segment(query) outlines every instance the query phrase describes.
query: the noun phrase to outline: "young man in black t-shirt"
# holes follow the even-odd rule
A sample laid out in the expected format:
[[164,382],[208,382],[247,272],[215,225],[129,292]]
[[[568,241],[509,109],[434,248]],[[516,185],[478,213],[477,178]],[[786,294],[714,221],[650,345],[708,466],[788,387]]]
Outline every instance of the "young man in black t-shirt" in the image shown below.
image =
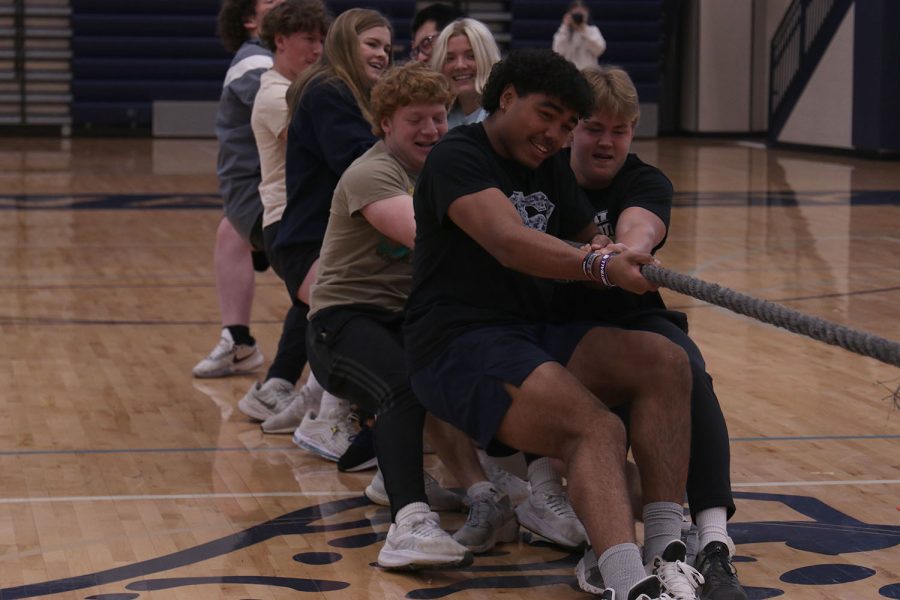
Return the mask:
[[[626,328],[658,333],[682,347],[688,355],[692,370],[691,447],[687,492],[692,516],[698,530],[700,551],[695,563],[705,580],[699,595],[705,600],[747,600],[731,562],[733,545],[726,532],[726,520],[736,511],[730,487],[730,459],[727,427],[701,353],[687,334],[686,316],[681,312],[667,311],[660,295],[656,291],[638,296],[621,289],[598,291],[581,286],[561,285],[556,300],[558,313],[565,319],[612,319]],[[574,129],[570,162],[579,184],[593,206],[594,220],[604,235],[633,250],[655,252],[665,243],[673,197],[673,185],[660,170],[641,161],[630,149],[639,114],[637,91],[627,73],[619,67],[606,67],[583,71],[594,93],[594,112]]]
[[[616,599],[661,598],[660,584],[683,565],[670,550],[680,548],[681,512],[689,450],[689,371],[685,353],[659,335],[597,326],[594,322],[550,323],[555,279],[579,280],[619,286],[639,294],[656,288],[640,275],[639,266],[655,261],[649,254],[626,250],[612,257],[564,242],[602,242],[566,159],[558,153],[580,118],[590,113],[593,98],[585,80],[569,62],[549,50],[514,51],[494,67],[482,99],[490,116],[481,124],[456,128],[431,151],[413,196],[417,225],[412,292],[408,302],[405,335],[412,385],[417,397],[433,414],[459,427],[488,449],[508,447],[557,459],[569,482],[569,495],[599,558],[597,562],[579,569],[579,580],[592,591],[615,590]],[[634,527],[626,487],[624,426],[606,406],[629,406],[631,415],[630,440],[641,474],[645,500],[663,510],[645,524],[645,544],[653,557],[649,578],[634,538]],[[589,586],[584,575],[590,566],[600,571],[604,584]]]

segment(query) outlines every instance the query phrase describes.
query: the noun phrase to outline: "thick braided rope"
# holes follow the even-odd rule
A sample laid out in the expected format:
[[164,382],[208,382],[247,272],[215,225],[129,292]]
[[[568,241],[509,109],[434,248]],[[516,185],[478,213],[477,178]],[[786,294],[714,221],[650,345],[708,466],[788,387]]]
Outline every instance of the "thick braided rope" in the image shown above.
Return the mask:
[[812,338],[896,366],[900,367],[900,343],[860,331],[794,310],[773,302],[752,297],[724,287],[653,265],[644,265],[641,270],[645,278],[655,284],[756,319]]

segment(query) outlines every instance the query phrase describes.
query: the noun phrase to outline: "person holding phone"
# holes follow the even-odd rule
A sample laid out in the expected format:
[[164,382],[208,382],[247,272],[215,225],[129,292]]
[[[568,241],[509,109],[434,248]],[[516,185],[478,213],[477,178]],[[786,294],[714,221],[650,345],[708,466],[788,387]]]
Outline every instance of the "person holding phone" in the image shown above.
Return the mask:
[[576,0],[570,4],[559,28],[554,35],[552,49],[574,64],[580,70],[598,64],[598,59],[604,52],[606,48],[606,42],[597,26],[589,24],[590,10],[582,0]]

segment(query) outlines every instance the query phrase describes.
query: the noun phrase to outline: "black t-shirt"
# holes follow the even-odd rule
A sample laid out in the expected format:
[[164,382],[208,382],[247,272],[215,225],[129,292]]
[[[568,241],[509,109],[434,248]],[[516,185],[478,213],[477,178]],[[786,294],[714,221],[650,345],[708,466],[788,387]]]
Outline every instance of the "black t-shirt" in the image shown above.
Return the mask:
[[[660,218],[668,230],[673,196],[673,187],[669,179],[658,169],[641,161],[635,154],[629,154],[624,164],[608,186],[601,190],[582,190],[588,198],[594,210],[594,221],[604,235],[613,237],[619,216],[626,208],[639,207],[648,210]],[[654,292],[641,295],[633,294],[617,288],[612,290],[596,290],[579,283],[559,284],[554,302],[556,314],[563,320],[593,319],[614,322],[626,315],[639,314],[647,310],[664,309],[664,304],[660,295]],[[654,253],[665,244],[665,238],[653,249]],[[570,160],[570,151],[566,150],[562,153],[566,160]]]
[[525,225],[565,240],[573,237],[590,223],[591,211],[579,188],[566,158],[558,154],[545,160],[537,169],[529,169],[494,152],[482,124],[457,127],[433,148],[419,177],[414,196],[416,227],[413,284],[407,307],[405,344],[412,369],[416,370],[428,364],[451,340],[462,332],[479,326],[551,320],[554,281],[526,275],[504,267],[447,217],[448,208],[457,198],[492,188],[500,189],[516,207]]

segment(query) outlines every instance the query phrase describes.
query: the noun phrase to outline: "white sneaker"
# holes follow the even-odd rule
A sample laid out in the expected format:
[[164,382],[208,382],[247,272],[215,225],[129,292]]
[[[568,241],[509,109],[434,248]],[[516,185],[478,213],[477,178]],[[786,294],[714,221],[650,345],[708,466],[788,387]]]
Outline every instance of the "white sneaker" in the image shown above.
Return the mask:
[[587,548],[575,568],[575,573],[577,582],[581,590],[594,595],[602,595],[607,589],[604,585],[598,563],[598,557],[592,548]]
[[389,498],[387,494],[382,473],[378,468],[369,485],[365,488],[364,493],[367,498],[374,503],[381,506],[390,507]]
[[195,377],[204,378],[213,378],[251,372],[263,364],[264,358],[256,344],[252,345],[236,344],[233,339],[229,330],[226,328],[222,330],[220,340],[210,354],[194,366],[192,372]]
[[508,496],[513,506],[516,506],[526,500],[530,495],[530,483],[497,465],[482,449],[477,452],[479,460],[488,478],[495,488],[504,493]]
[[522,526],[553,543],[566,548],[579,548],[587,543],[586,531],[571,505],[564,491],[560,489],[543,489],[531,494],[527,500],[514,508],[519,522]]
[[[597,556],[592,548],[588,548],[576,566],[575,573],[578,584],[581,590],[599,597],[603,600],[616,600],[617,596],[613,588],[606,588],[600,574]],[[671,596],[664,592],[660,580],[654,576],[648,576],[635,584],[629,591],[625,600],[674,600]]]
[[307,412],[317,413],[319,403],[307,386],[302,386],[300,390],[290,396],[288,404],[276,413],[268,416],[263,421],[261,427],[263,432],[273,434],[292,433],[298,428]]
[[294,385],[289,381],[278,378],[273,378],[262,384],[256,380],[244,397],[240,399],[237,406],[241,412],[255,420],[263,421],[279,413],[290,405],[294,396]]
[[466,523],[454,533],[453,538],[477,554],[489,551],[498,543],[516,541],[518,537],[518,524],[508,496],[492,489],[488,491],[470,499],[469,513]]
[[680,539],[671,541],[664,550],[661,556],[656,556],[646,567],[649,574],[656,575],[661,582],[663,591],[676,600],[698,600],[697,590],[704,584],[704,578],[696,569],[684,562],[686,555],[686,546]]
[[[460,511],[464,505],[464,498],[458,494],[441,486],[429,473],[423,472],[427,499],[431,509],[435,511]],[[386,491],[383,476],[379,468],[369,485],[365,488],[364,493],[369,500],[378,505],[389,507],[389,498]]]
[[472,563],[473,559],[472,553],[455,541],[440,526],[439,516],[428,509],[426,504],[418,502],[403,507],[396,516],[396,522],[391,524],[385,542],[378,555],[378,565],[387,569],[409,569],[464,566]]
[[353,423],[349,417],[349,412],[343,409],[337,409],[327,414],[317,415],[311,410],[306,413],[302,421],[294,432],[293,439],[295,444],[333,462],[337,462],[350,445],[350,437],[354,434]]

